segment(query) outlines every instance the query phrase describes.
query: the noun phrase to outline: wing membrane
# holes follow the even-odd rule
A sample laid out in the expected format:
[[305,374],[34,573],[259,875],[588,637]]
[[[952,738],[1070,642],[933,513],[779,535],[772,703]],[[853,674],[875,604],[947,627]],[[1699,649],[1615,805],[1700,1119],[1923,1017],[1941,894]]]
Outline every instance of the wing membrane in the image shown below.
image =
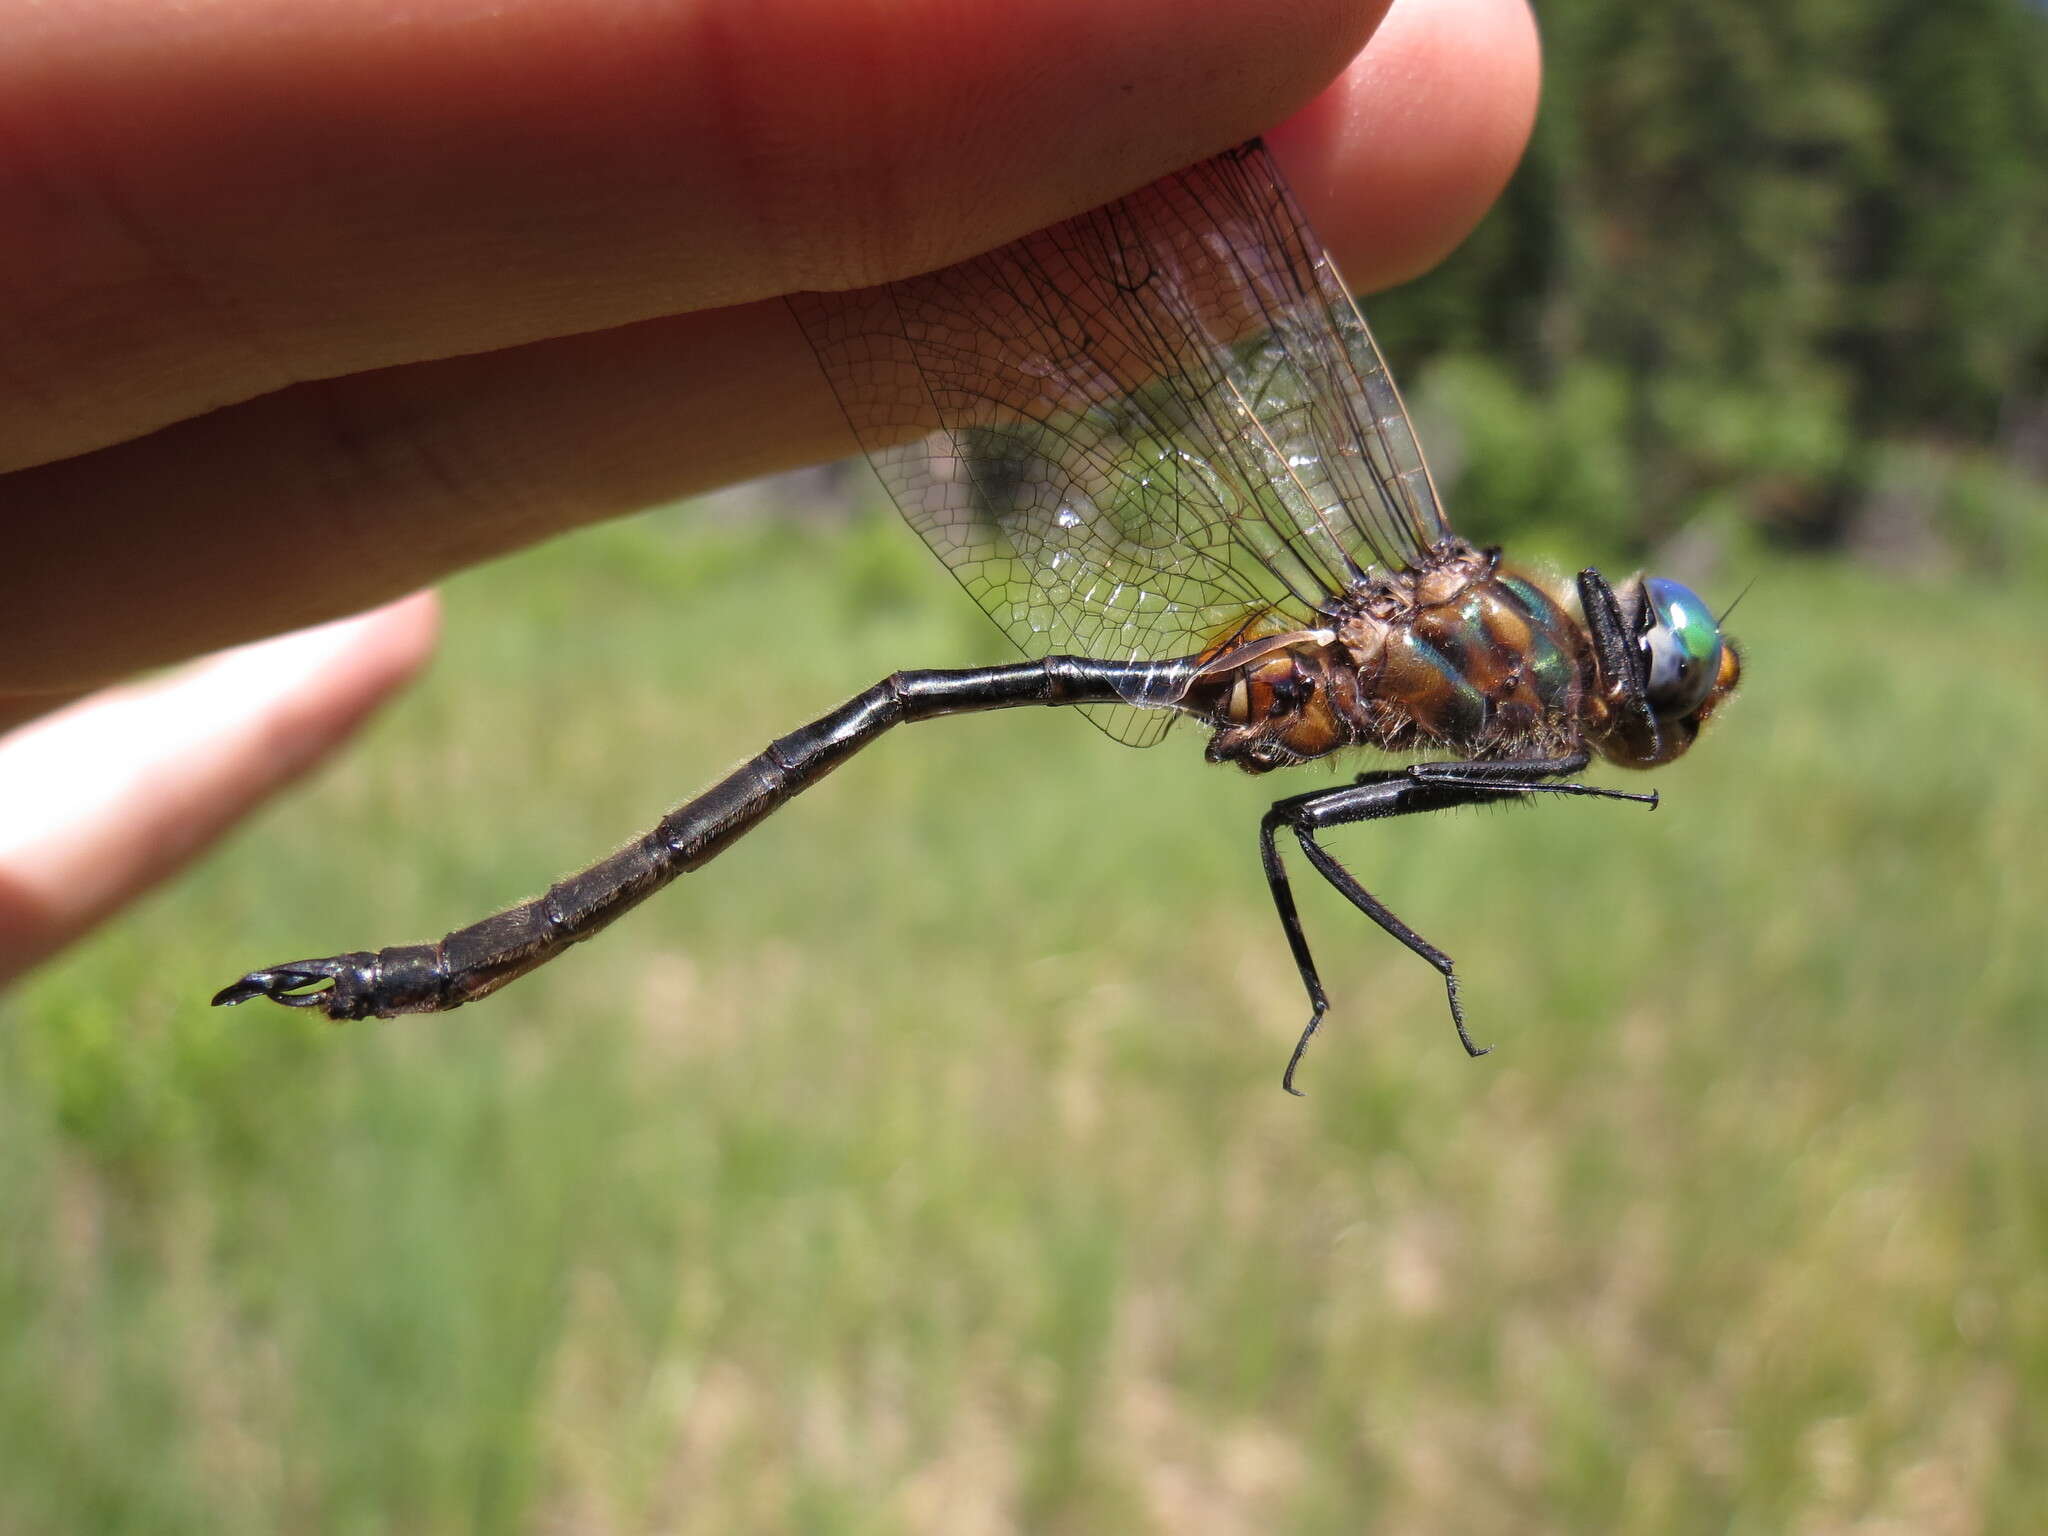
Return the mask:
[[[1259,141],[1253,141],[1107,205],[963,263],[879,288],[790,300],[858,438],[908,521],[1023,652],[1153,660],[1199,653],[1250,626],[1312,624],[1323,605],[1372,571],[1406,566],[1449,532],[1398,393],[1363,319]],[[1149,745],[1175,717],[1159,708],[1096,717],[1118,739]]]

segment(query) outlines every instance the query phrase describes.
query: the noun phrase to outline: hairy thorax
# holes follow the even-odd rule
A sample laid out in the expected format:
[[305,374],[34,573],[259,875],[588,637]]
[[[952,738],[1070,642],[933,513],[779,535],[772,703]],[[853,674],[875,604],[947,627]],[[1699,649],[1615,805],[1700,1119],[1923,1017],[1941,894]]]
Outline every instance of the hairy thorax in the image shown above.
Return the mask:
[[[1555,756],[1578,745],[1594,680],[1592,648],[1583,628],[1548,591],[1526,576],[1500,568],[1498,552],[1446,540],[1424,566],[1374,578],[1343,596],[1327,613],[1327,628],[1272,637],[1276,647],[1211,676],[1194,703],[1215,730],[1206,755],[1259,773],[1351,747],[1474,758]],[[1218,648],[1226,656],[1258,649],[1236,637],[1234,646]]]

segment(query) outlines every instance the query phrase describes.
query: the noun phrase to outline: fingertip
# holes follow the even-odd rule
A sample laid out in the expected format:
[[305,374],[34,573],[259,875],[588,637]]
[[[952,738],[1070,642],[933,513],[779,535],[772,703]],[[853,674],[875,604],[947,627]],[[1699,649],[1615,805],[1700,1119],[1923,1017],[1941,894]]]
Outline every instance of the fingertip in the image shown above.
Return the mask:
[[341,656],[366,689],[380,698],[411,683],[431,660],[438,645],[443,610],[438,593],[426,589],[339,623],[345,644]]
[[334,752],[427,661],[438,631],[438,604],[432,593],[419,593],[360,615],[227,651],[144,684],[113,688],[74,703],[0,740],[0,983],[64,946],[172,874],[274,794]]
[[1442,260],[1469,234],[1505,186],[1527,144],[1535,119],[1540,87],[1540,39],[1526,0],[1402,0],[1391,8],[1370,44],[1330,87],[1268,136],[1309,217],[1355,291],[1382,288],[1411,278]]
[[202,662],[184,680],[199,720],[208,721],[261,784],[260,794],[280,786],[323,759],[364,724],[372,713],[413,680],[431,659],[439,635],[440,605],[436,594],[425,590],[364,613],[239,647]]

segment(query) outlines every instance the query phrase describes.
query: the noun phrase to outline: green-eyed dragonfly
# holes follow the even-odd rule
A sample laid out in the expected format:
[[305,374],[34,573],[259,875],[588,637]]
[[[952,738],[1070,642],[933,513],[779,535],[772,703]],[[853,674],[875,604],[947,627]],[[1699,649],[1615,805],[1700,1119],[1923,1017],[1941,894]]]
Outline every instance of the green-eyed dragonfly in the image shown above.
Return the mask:
[[213,998],[218,1006],[261,996],[344,1020],[447,1010],[488,995],[595,933],[680,874],[696,869],[891,727],[940,715],[1030,705],[1076,705],[1120,742],[1150,746],[1184,715],[1211,732],[1206,757],[1259,774],[1358,747],[1417,759],[1275,802],[1259,826],[1262,868],[1312,1010],[1283,1074],[1287,1089],[1328,1005],[1289,886],[1279,839],[1290,833],[1317,874],[1443,976],[1458,1037],[1473,1055],[1451,958],[1408,927],[1325,849],[1317,834],[1339,825],[1552,793],[1654,802],[1656,798],[1571,782],[1592,759],[1649,768],[1682,754],[1737,683],[1741,662],[1705,603],[1674,581],[1637,577],[1616,590],[1593,568],[1579,572],[1571,598],[1458,538],[1448,525],[1401,399],[1362,317],[1259,140],[1248,143],[1109,204],[957,265],[877,288],[789,300],[860,443],[908,521],[1030,661],[971,669],[898,672],[759,753],[631,844],[532,899],[432,942],[290,962],[249,973]]

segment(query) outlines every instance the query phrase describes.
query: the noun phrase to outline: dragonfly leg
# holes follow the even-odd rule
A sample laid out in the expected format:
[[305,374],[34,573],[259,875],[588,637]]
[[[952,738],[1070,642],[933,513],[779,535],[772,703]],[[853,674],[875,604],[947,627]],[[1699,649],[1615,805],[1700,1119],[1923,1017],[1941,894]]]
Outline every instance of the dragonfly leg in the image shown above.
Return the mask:
[[1323,878],[1397,941],[1435,968],[1444,979],[1449,1007],[1459,1040],[1469,1056],[1476,1058],[1489,1053],[1492,1047],[1475,1044],[1464,1017],[1453,959],[1419,935],[1373,895],[1317,840],[1307,826],[1296,826],[1295,831],[1306,856]]
[[1328,1009],[1327,998],[1309,949],[1275,839],[1279,827],[1291,828],[1315,870],[1384,930],[1438,970],[1445,978],[1450,1007],[1460,1040],[1472,1056],[1485,1055],[1487,1048],[1475,1045],[1464,1021],[1452,959],[1406,925],[1316,841],[1314,831],[1326,827],[1499,798],[1516,791],[1494,783],[1479,791],[1462,785],[1441,786],[1411,777],[1404,769],[1362,775],[1355,784],[1276,801],[1261,821],[1262,864],[1292,952],[1312,1004],[1312,1014],[1297,1041],[1283,1076],[1283,1089],[1300,1097],[1293,1078]]
[[1262,818],[1260,831],[1261,861],[1272,897],[1297,968],[1312,1005],[1312,1013],[1291,1054],[1283,1079],[1283,1086],[1288,1093],[1302,1096],[1293,1085],[1295,1070],[1326,1013],[1329,1004],[1305,936],[1288,877],[1275,840],[1275,832],[1285,819],[1280,813],[1284,801]]
[[1588,755],[1578,753],[1554,758],[1426,763],[1361,775],[1353,784],[1276,801],[1261,822],[1262,864],[1292,952],[1313,1006],[1312,1016],[1300,1036],[1283,1077],[1283,1087],[1293,1094],[1296,1069],[1327,1011],[1327,998],[1311,957],[1274,836],[1281,826],[1291,829],[1316,872],[1386,932],[1443,975],[1449,1006],[1460,1042],[1473,1058],[1492,1049],[1475,1044],[1464,1017],[1453,960],[1399,919],[1316,839],[1316,832],[1340,825],[1516,799],[1530,793],[1558,793],[1656,804],[1656,796],[1551,781],[1586,767]]
[[[1573,782],[1532,781],[1536,774],[1577,772],[1589,761],[1584,754],[1545,760],[1450,762],[1427,762],[1414,764],[1401,771],[1414,781],[1482,790],[1510,789],[1515,793],[1547,793],[1618,800],[1646,805],[1654,811],[1660,803],[1658,791],[1632,792]],[[1361,776],[1361,783],[1376,775]]]

